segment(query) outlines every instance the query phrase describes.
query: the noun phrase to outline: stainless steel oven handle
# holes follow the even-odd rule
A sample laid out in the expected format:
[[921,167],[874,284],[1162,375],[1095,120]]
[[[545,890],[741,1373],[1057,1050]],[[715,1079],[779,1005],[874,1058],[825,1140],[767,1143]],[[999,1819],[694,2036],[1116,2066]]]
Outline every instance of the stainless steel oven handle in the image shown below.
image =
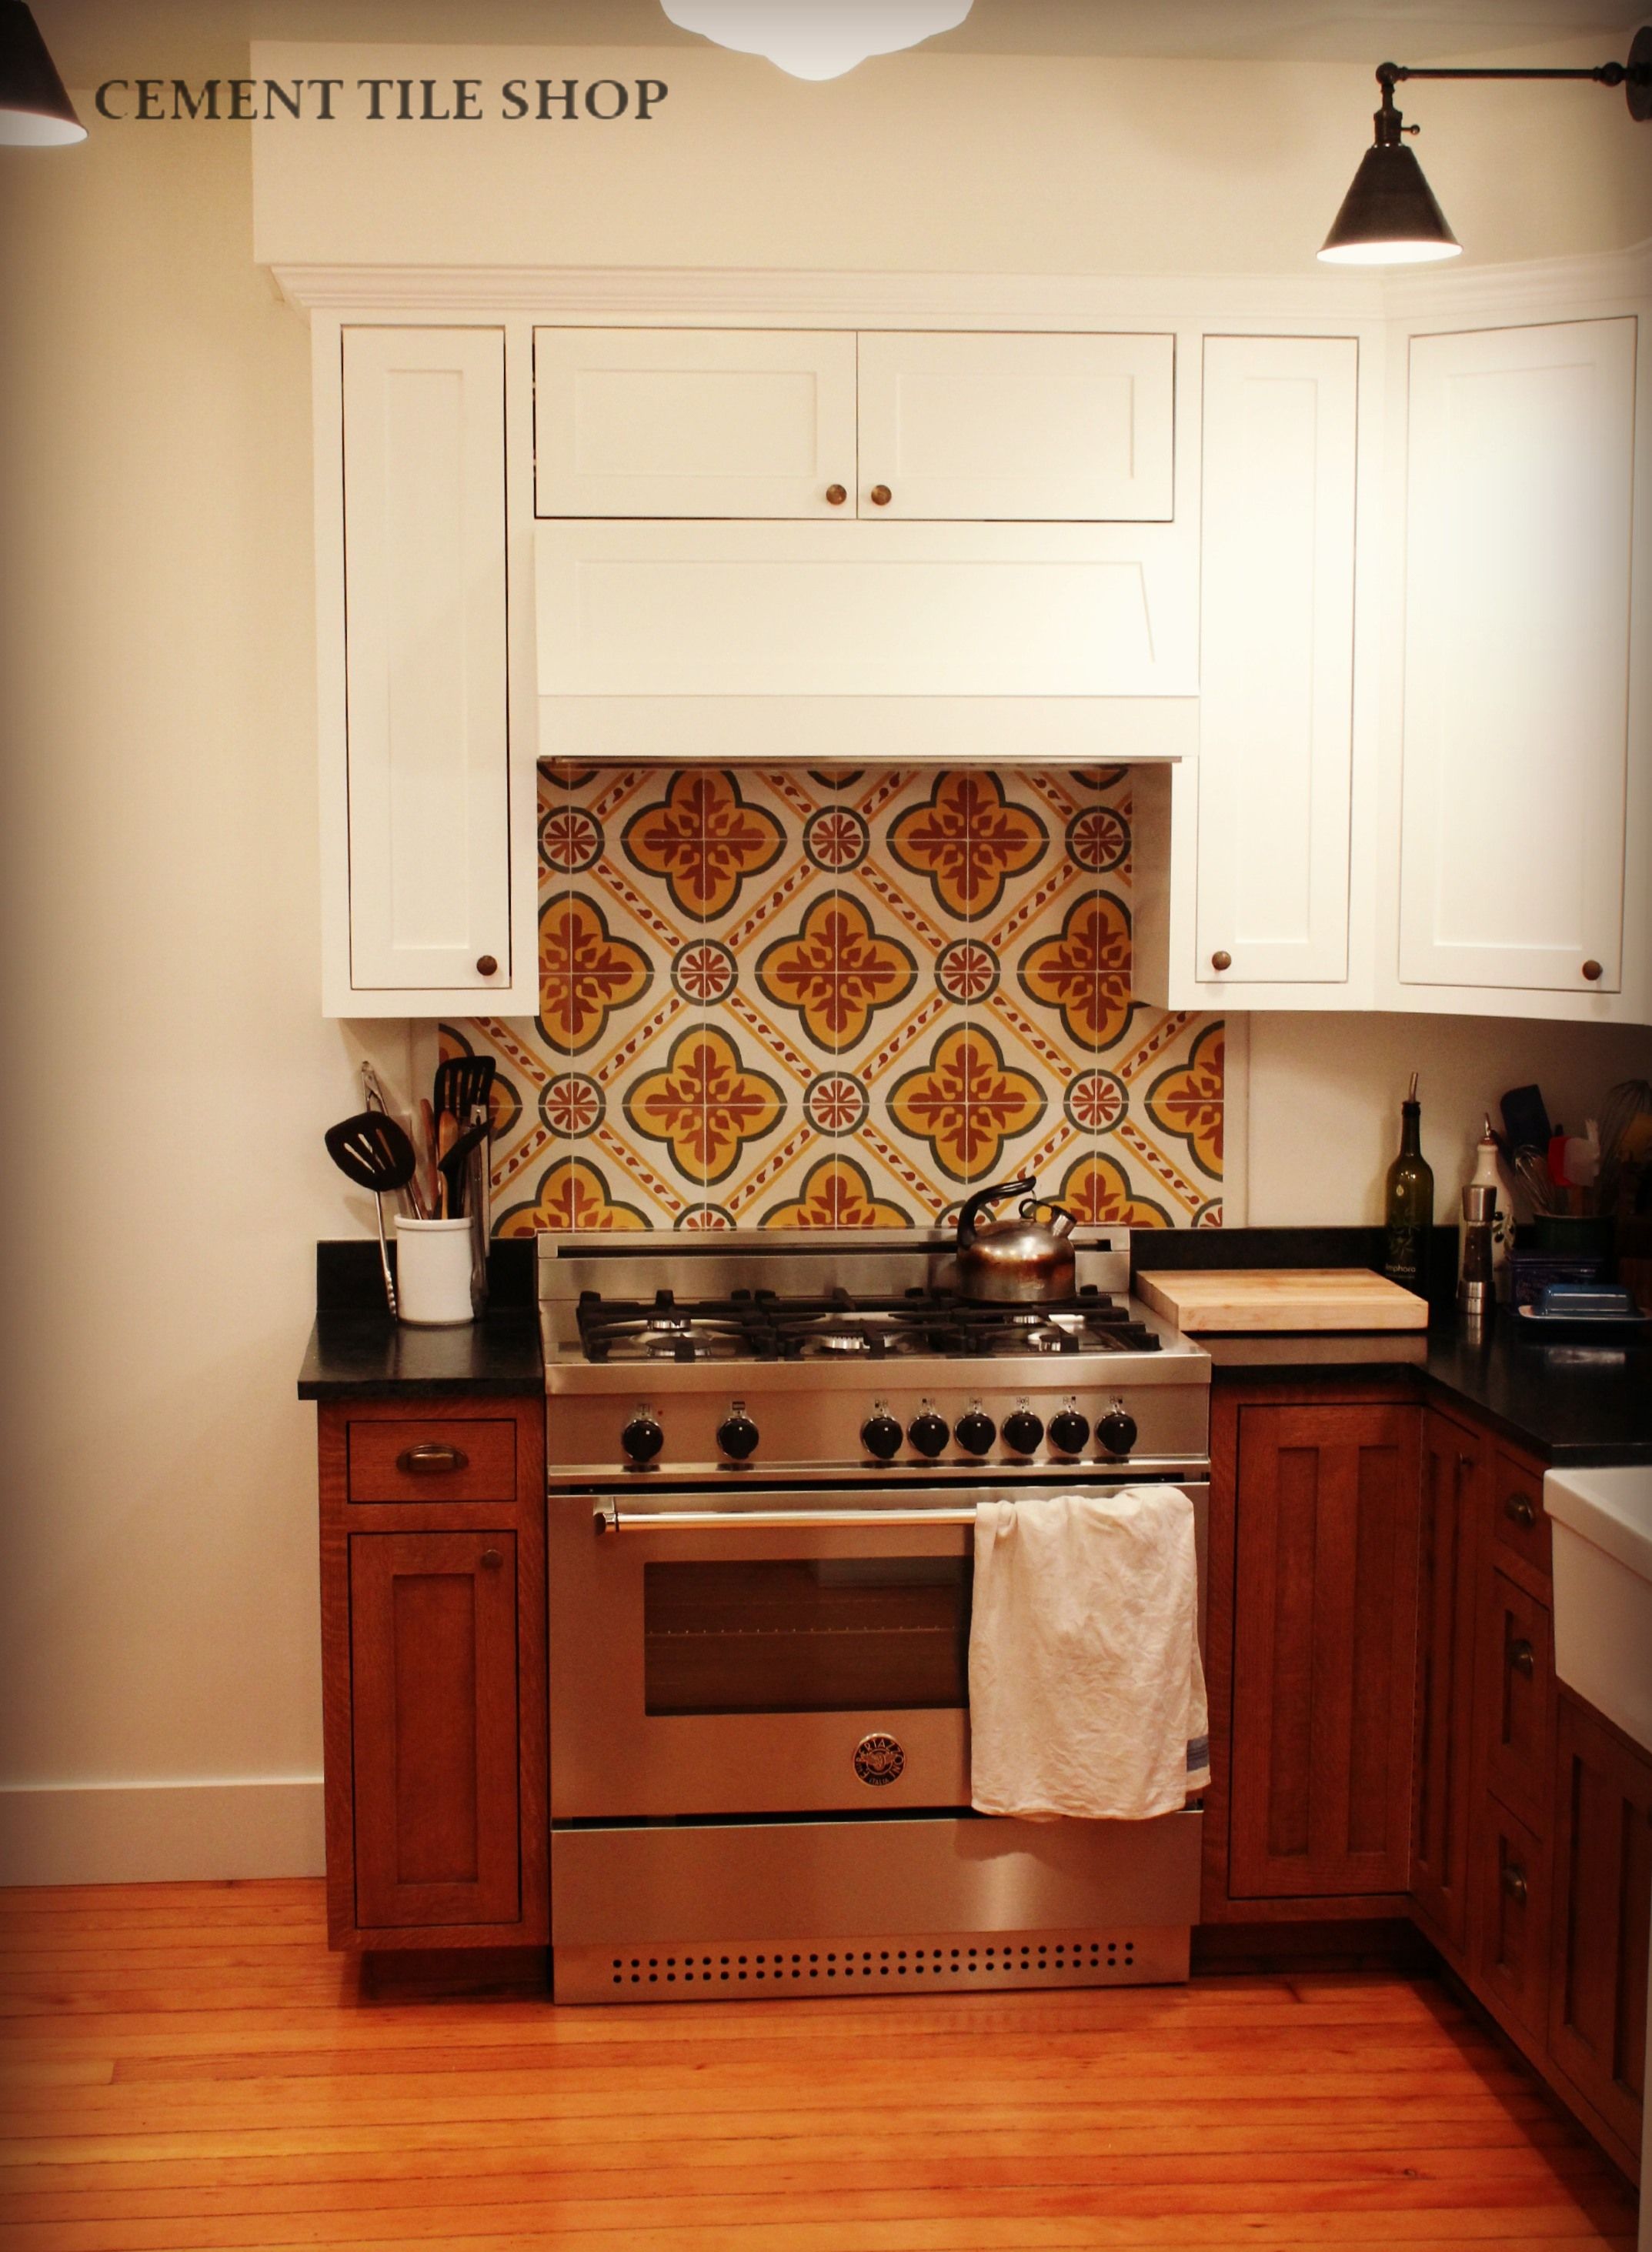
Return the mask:
[[666,1511],[623,1515],[616,1500],[600,1502],[593,1512],[593,1530],[598,1536],[619,1532],[770,1530],[837,1528],[974,1526],[975,1508],[835,1510],[831,1511]]

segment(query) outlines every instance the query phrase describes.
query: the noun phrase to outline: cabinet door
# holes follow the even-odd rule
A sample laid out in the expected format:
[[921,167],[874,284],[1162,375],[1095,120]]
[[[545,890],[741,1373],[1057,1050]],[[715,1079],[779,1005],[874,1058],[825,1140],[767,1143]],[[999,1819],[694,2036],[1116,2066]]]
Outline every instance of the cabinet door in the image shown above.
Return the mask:
[[1633,2151],[1639,2150],[1646,2044],[1649,1923],[1652,1915],[1652,1764],[1589,1708],[1562,1690],[1558,1699],[1554,1855],[1554,1922],[1550,1974],[1549,2047],[1552,2061]]
[[857,481],[855,337],[842,333],[541,329],[535,335],[536,510],[540,517],[762,518],[852,516]]
[[1477,1543],[1485,1477],[1484,1447],[1450,1419],[1430,1412],[1424,1420],[1419,1540],[1419,1628],[1411,1884],[1418,1915],[1446,1951],[1460,1956],[1467,1934]]
[[516,1540],[510,1533],[356,1534],[349,1540],[357,1922],[362,1929],[513,1923],[520,1914]]
[[1410,1406],[1330,1404],[1242,1409],[1239,1451],[1232,1709],[1231,1893],[1257,1898],[1404,1893],[1410,1857],[1420,1417]]
[[1501,1802],[1537,1831],[1547,1831],[1550,1813],[1554,1690],[1551,1624],[1549,1609],[1501,1571],[1489,1573],[1480,1634],[1481,1691],[1479,1727],[1485,1785]]
[[1494,1800],[1487,1800],[1476,1821],[1474,1853],[1474,1979],[1479,1991],[1539,2040],[1544,2038],[1550,1936],[1550,1865],[1547,1842]]
[[1169,520],[1173,513],[1174,337],[1169,335],[912,334],[863,333],[859,338],[859,512],[865,517],[940,520]]
[[1197,972],[1246,980],[1335,983],[1347,977],[1352,715],[1357,344],[1350,338],[1207,337],[1204,346],[1201,731],[1198,783]]
[[510,929],[504,455],[504,343],[499,330],[357,328],[344,332],[344,580],[351,987],[363,992],[475,989],[478,1003],[510,983]]
[[1413,338],[1411,351],[1400,931],[1401,983],[1605,993],[1620,988],[1629,652],[1630,535],[1636,322],[1626,318]]

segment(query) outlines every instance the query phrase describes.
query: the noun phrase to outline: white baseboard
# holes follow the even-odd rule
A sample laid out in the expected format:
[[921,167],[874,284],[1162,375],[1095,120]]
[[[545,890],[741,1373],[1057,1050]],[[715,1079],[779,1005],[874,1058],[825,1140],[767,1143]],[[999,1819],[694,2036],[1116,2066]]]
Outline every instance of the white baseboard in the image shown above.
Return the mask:
[[323,1786],[319,1777],[95,1785],[0,1786],[0,1886],[55,1885],[321,1875],[324,1869]]

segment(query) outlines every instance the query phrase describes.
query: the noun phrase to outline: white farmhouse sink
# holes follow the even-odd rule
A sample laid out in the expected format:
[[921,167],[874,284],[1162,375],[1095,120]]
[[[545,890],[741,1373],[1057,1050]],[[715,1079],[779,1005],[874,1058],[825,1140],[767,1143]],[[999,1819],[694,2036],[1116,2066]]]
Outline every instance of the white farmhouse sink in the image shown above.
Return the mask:
[[[1652,1465],[1549,1472],[1544,1477],[1544,1503],[1552,1520],[1552,1630],[1558,1677],[1642,1746],[1652,1751]],[[1639,2252],[1652,2252],[1652,2105],[1648,2103],[1643,2128]],[[1649,1995],[1648,2086],[1652,2089],[1652,1998]]]
[[1544,1503],[1553,1522],[1553,1628],[1556,1672],[1559,1679],[1649,1750],[1652,1750],[1652,1465],[1548,1471],[1544,1481]]

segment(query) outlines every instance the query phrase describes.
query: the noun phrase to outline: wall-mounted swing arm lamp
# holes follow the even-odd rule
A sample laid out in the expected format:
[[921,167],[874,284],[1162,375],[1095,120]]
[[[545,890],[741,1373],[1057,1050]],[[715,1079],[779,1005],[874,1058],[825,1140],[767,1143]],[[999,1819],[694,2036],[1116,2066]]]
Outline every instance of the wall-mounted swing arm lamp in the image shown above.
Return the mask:
[[38,146],[66,145],[87,137],[25,0],[0,0],[0,144]]
[[1414,68],[1385,61],[1375,73],[1382,92],[1373,146],[1366,153],[1318,257],[1325,262],[1377,265],[1435,261],[1458,255],[1461,249],[1403,136],[1417,134],[1417,126],[1406,126],[1393,100],[1395,84],[1408,80],[1572,80],[1625,87],[1630,114],[1638,122],[1652,119],[1652,24],[1636,31],[1627,62],[1611,62],[1592,68]]

